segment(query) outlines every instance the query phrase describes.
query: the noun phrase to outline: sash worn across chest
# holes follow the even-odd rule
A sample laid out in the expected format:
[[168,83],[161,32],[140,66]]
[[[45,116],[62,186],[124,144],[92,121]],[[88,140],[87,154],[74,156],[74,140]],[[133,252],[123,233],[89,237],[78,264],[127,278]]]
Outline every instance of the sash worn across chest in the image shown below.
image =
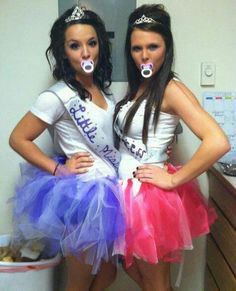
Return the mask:
[[77,128],[87,142],[88,146],[102,158],[108,162],[118,171],[118,168],[120,160],[120,155],[112,143],[108,139],[102,128],[98,127],[94,120],[94,116],[92,116],[87,107],[88,107],[86,103],[81,100],[77,93],[70,88],[62,82],[59,82],[47,90],[48,91],[53,93],[61,100],[72,119]]
[[[166,149],[164,148],[160,150],[161,149],[151,148],[147,148],[147,146],[140,140],[134,139],[128,136],[123,134],[118,124],[118,115],[114,123],[114,129],[117,135],[119,136],[120,140],[128,151],[130,155],[132,155],[134,158],[142,163],[154,163],[166,161],[168,157],[166,153]],[[124,118],[123,123],[126,122]]]

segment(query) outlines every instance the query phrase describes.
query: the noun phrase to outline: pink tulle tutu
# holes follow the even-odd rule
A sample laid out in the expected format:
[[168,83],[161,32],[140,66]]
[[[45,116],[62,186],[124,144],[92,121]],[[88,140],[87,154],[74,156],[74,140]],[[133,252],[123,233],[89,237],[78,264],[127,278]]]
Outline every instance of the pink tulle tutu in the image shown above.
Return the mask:
[[[172,262],[177,262],[181,261],[183,249],[192,249],[192,239],[209,232],[210,226],[216,218],[216,214],[213,208],[209,207],[198,186],[197,182],[194,180],[172,190],[164,190],[148,183],[144,183],[140,184],[136,179],[129,179],[123,182],[125,206],[126,218],[126,230],[124,242],[120,241],[116,247],[116,252],[124,255],[126,266],[128,267],[132,264],[133,256],[147,262],[155,264],[159,261]],[[171,174],[175,172],[179,169],[169,164],[168,170]],[[140,186],[138,192],[134,189]]]

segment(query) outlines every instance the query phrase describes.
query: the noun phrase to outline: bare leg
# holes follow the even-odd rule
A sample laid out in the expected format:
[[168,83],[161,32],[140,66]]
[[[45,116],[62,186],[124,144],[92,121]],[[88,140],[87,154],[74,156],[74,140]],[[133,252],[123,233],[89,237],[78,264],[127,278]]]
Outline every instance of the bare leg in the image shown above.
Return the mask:
[[168,263],[161,262],[157,264],[150,264],[143,261],[139,260],[136,259],[137,265],[140,273],[141,273],[143,284],[143,291],[170,291],[172,290],[171,286],[170,277],[170,264]]
[[90,291],[103,291],[111,285],[115,280],[117,271],[115,266],[113,263],[109,262],[105,262],[101,265],[101,269],[95,277],[93,281],[89,290]]
[[88,291],[92,281],[94,277],[95,276],[91,275],[92,267],[92,266],[83,263],[73,256],[68,256],[67,258],[66,256],[67,270],[67,282],[66,291]]
[[127,268],[126,268],[124,263],[122,263],[123,270],[127,273],[129,277],[135,281],[142,290],[143,286],[142,277],[137,265],[136,261],[134,260],[131,266]]

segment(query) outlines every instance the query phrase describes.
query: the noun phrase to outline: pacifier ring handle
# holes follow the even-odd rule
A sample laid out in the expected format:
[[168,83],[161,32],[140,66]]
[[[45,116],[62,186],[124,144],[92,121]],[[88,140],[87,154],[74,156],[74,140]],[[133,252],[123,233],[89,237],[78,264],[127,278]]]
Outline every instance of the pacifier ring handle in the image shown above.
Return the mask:
[[93,72],[94,68],[94,64],[93,60],[85,60],[81,61],[81,66],[83,70],[87,73],[89,73]]
[[148,78],[152,75],[153,71],[152,70],[153,66],[152,63],[149,63],[145,64],[141,64],[140,68],[141,70],[141,74],[144,78]]

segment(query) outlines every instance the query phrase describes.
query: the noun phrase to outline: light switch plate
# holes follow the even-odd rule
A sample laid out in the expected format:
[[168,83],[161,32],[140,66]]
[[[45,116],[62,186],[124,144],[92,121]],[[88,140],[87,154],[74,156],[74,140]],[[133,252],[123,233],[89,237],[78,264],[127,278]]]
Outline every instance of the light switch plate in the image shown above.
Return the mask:
[[202,63],[201,64],[201,86],[214,86],[215,84],[215,80],[216,68],[215,63],[211,62],[204,62]]

